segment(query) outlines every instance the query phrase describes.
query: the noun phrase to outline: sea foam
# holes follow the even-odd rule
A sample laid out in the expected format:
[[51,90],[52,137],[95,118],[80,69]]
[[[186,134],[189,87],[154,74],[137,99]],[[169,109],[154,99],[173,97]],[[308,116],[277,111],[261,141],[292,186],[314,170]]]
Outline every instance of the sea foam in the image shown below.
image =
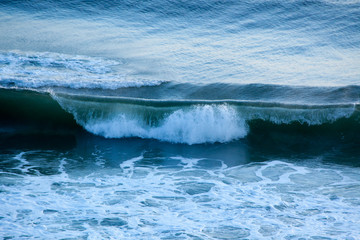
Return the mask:
[[147,79],[139,77],[133,77],[134,72],[126,67],[121,59],[107,59],[98,57],[94,57],[45,52],[23,52],[14,51],[14,52],[0,53],[0,84],[4,86],[12,86],[24,88],[64,87],[68,88],[77,89],[83,88],[90,89],[115,89],[127,87],[134,87],[158,85],[165,81],[154,79]]
[[193,144],[209,142],[226,142],[237,139],[242,138],[247,135],[247,126],[244,119],[240,118],[235,109],[226,105],[205,105],[203,106],[195,106],[189,109],[179,109],[165,117],[157,126],[152,126],[145,123],[141,120],[124,114],[119,114],[109,119],[93,119],[87,122],[83,123],[83,127],[90,132],[109,138],[133,137],[150,138],[178,143],[182,143]]

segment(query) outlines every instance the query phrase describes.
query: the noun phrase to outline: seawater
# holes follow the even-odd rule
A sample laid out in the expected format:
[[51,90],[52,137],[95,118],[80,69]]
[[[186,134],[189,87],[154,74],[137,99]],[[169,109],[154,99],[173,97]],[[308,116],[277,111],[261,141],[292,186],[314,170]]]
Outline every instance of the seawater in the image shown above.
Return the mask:
[[179,155],[162,156],[162,152],[141,152],[138,156],[128,159],[122,158],[123,152],[112,149],[95,148],[86,150],[90,156],[50,151],[33,151],[2,154],[2,166],[9,170],[2,174],[2,233],[4,237],[21,238],[44,238],[44,233],[56,239],[74,238],[79,239],[150,239],[241,239],[245,238],[258,239],[274,238],[289,239],[315,238],[326,239],[356,239],[359,234],[357,220],[360,216],[359,195],[359,185],[360,175],[357,168],[331,164],[322,164],[320,159],[308,159],[297,162],[290,162],[285,159],[272,160],[257,163],[252,162],[230,167],[223,160],[204,158],[186,158]]
[[0,7],[0,237],[6,239],[276,239],[359,239],[360,205],[360,25],[360,2],[327,0],[299,1],[258,0],[248,1],[72,1],[10,1],[2,0]]

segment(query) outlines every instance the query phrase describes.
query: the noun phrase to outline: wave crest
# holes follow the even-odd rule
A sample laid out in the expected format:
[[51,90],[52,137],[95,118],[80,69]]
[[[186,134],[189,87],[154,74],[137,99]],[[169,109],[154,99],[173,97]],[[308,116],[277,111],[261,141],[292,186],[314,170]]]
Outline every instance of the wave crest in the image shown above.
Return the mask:
[[354,115],[357,108],[355,104],[325,105],[292,105],[244,101],[174,101],[121,98],[94,97],[62,94],[53,94],[53,96],[65,110],[73,115],[78,124],[91,133],[108,138],[116,138],[131,137],[150,138],[177,143],[197,144],[202,143],[227,142],[246,137],[252,130],[253,123],[259,120],[275,125],[288,125],[299,124],[305,128],[309,126],[322,126],[326,124],[333,124],[341,119],[347,119]]

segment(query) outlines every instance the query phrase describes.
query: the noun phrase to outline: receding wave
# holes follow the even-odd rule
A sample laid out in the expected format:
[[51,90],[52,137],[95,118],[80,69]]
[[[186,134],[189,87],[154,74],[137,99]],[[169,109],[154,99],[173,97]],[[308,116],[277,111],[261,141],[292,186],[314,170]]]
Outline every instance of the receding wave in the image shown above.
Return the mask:
[[[10,116],[8,122],[13,123],[18,116],[17,122],[47,122],[48,126],[51,122],[56,128],[65,126],[75,129],[79,126],[91,133],[108,138],[117,138],[132,137],[149,138],[176,143],[197,144],[203,143],[226,142],[244,138],[255,133],[258,137],[273,131],[279,131],[292,136],[314,131],[321,135],[325,127],[335,135],[343,135],[349,132],[356,132],[360,125],[359,114],[359,105],[353,104],[305,105],[275,103],[254,101],[226,100],[160,100],[114,97],[106,97],[75,95],[60,93],[41,93],[28,90],[6,89],[1,89],[1,101],[7,103],[7,107],[2,109],[2,116]],[[15,115],[19,105],[26,106],[28,114],[22,112],[19,116]]]
[[134,87],[158,85],[165,81],[154,79],[147,79],[131,76],[134,74],[133,70],[127,68],[122,60],[107,59],[98,57],[93,57],[46,52],[24,52],[14,51],[8,52],[0,53],[0,85],[9,87],[34,88],[57,87],[63,87],[77,89],[81,88],[94,89],[115,89],[127,87]]

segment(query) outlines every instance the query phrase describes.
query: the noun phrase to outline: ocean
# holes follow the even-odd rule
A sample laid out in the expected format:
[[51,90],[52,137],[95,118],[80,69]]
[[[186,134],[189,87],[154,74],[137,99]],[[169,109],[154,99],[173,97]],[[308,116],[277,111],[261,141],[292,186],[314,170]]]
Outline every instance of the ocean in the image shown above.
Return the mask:
[[142,0],[62,0],[0,0],[0,239],[182,239],[201,240],[224,239],[276,239],[299,240],[360,239],[360,0],[206,0]]

